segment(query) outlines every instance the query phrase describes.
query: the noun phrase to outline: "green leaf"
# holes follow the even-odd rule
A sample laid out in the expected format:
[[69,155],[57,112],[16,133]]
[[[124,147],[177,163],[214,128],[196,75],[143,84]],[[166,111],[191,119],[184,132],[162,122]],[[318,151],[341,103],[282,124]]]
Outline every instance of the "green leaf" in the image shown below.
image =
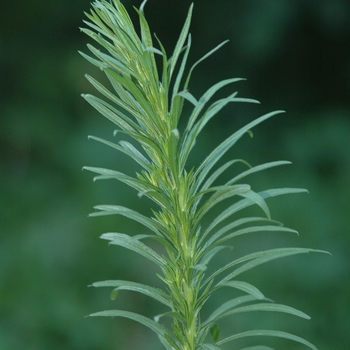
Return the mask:
[[128,155],[132,158],[138,163],[145,169],[148,171],[150,170],[150,164],[149,160],[144,157],[141,152],[136,149],[132,144],[126,141],[120,141],[120,144],[124,150],[123,152]]
[[245,177],[254,173],[270,168],[282,165],[291,164],[291,162],[287,161],[275,161],[273,162],[265,163],[261,165],[255,166],[241,173],[228,182],[227,185],[235,183]]
[[169,301],[169,297],[166,293],[159,289],[155,288],[139,283],[121,280],[108,280],[104,281],[96,282],[92,283],[92,286],[97,287],[110,287],[117,288],[113,291],[126,290],[135,291],[148,296],[160,302],[170,308],[172,307]]
[[139,254],[156,263],[159,267],[164,267],[166,264],[165,260],[160,256],[153,250],[146,245],[139,241],[134,239],[128,235],[121,233],[103,233],[100,238],[110,240],[110,244],[118,245],[133,251]]
[[212,313],[205,322],[202,323],[201,327],[204,328],[215,322],[215,319],[221,315],[229,310],[233,309],[245,303],[256,301],[255,297],[251,295],[245,295],[247,296],[243,296],[232,299],[224,303],[214,311]]
[[139,10],[136,9],[136,11],[139,15],[141,33],[142,41],[146,49],[146,50],[150,52],[150,67],[152,70],[152,75],[153,81],[156,85],[157,84],[159,80],[158,75],[157,68],[155,60],[153,53],[155,52],[161,55],[163,55],[161,51],[157,50],[153,47],[152,37],[150,29],[146,19],[143,13],[143,9],[144,5],[143,3]]
[[105,117],[111,121],[123,130],[131,132],[135,130],[134,129],[126,120],[129,119],[121,112],[114,109],[104,101],[92,95],[88,94],[83,94],[82,97],[88,102],[99,112]]
[[145,169],[145,170],[150,171],[150,164],[149,160],[142,155],[142,153],[137,150],[131,143],[124,141],[120,141],[120,145],[116,144],[100,138],[92,136],[88,136],[88,138],[102,143],[106,145],[116,149],[121,152],[129,156],[133,159]]
[[235,281],[237,280],[233,281],[230,281],[224,284],[223,286],[235,288],[243,291],[250,295],[251,295],[258,300],[261,300],[265,298],[264,296],[257,288],[250,284],[246,282],[240,281]]
[[[211,223],[206,230],[202,235],[200,243],[204,240],[209,233],[220,223],[234,214],[256,203],[252,201],[253,197],[249,198],[243,199],[235,203],[227,208],[218,215]],[[305,189],[289,188],[279,188],[277,189],[273,189],[262,191],[257,193],[263,200],[269,198],[281,195],[301,193],[309,192]],[[260,197],[255,196],[256,200]],[[221,229],[226,229],[226,227]]]
[[201,240],[204,240],[211,231],[220,224],[220,223],[239,211],[248,207],[255,204],[262,208],[266,215],[269,220],[270,218],[270,213],[266,203],[260,193],[256,193],[252,191],[242,192],[238,194],[246,199],[240,200],[221,212],[210,224],[202,235]]
[[210,321],[212,322],[216,322],[221,319],[234,314],[245,312],[263,311],[272,312],[280,312],[289,314],[300,317],[306,319],[310,320],[310,317],[304,313],[291,307],[285,305],[277,304],[257,303],[259,304],[256,304],[245,306],[238,307],[232,310],[226,312],[219,315],[215,318]]
[[159,230],[162,228],[159,223],[139,213],[138,212],[122,206],[112,205],[98,205],[93,208],[100,211],[89,214],[89,216],[93,216],[114,215],[121,215],[129,218],[143,225],[159,235]]
[[253,331],[248,331],[236,334],[222,340],[217,343],[219,345],[226,343],[230,341],[235,340],[240,338],[256,336],[263,336],[278,337],[295,341],[296,342],[300,343],[312,349],[313,350],[317,350],[317,348],[312,344],[302,338],[286,332],[271,330],[251,330]]
[[202,344],[201,347],[201,349],[206,350],[221,350],[221,348],[219,348],[219,347],[212,344]]
[[215,52],[218,50],[230,40],[225,40],[225,41],[221,43],[215,47],[203,56],[192,65],[187,76],[184,88],[187,89],[189,83],[193,72],[197,65],[213,54]]
[[247,347],[240,349],[238,350],[274,350],[273,348],[265,346],[259,345],[255,346]]
[[240,274],[249,270],[255,267],[265,263],[276,259],[293,255],[314,252],[319,252],[326,253],[325,251],[309,249],[307,248],[276,248],[278,249],[267,250],[251,254],[246,255],[243,257],[235,260],[224,267],[218,270],[215,274],[222,272],[228,268],[245,261],[252,260],[244,264],[229,274],[216,285],[216,287],[224,285],[225,283],[234,278]]
[[[193,127],[196,121],[206,104],[213,95],[219,90],[225,86],[239,81],[244,79],[238,78],[234,78],[230,79],[227,79],[219,82],[214,85],[205,92],[195,105],[195,107],[192,112],[186,127],[182,143],[181,150],[181,168],[184,168],[186,162],[190,153],[190,152],[194,145],[199,132],[201,124],[197,124],[197,127]],[[212,118],[212,115],[208,116]]]
[[229,274],[219,282],[216,284],[215,288],[222,287],[226,283],[240,274],[262,264],[276,259],[293,255],[297,254],[313,252],[325,252],[322,251],[304,248],[276,248],[276,249],[261,251],[249,254],[248,254],[229,263],[216,271],[209,277],[207,279],[204,284],[208,283],[214,278],[221,273],[230,268],[234,266],[242,263],[247,261],[249,262],[244,264]]
[[178,312],[171,311],[169,312],[165,312],[167,313],[160,314],[154,317],[154,320],[157,322],[159,322],[160,319],[164,317],[170,317],[179,321],[184,324],[186,322],[183,316],[178,313]]
[[202,265],[206,266],[214,256],[222,250],[229,247],[226,246],[217,246],[215,247],[206,253],[200,261],[201,265]]
[[94,317],[100,316],[107,317],[123,317],[134,320],[135,321],[149,328],[156,333],[164,337],[166,331],[165,327],[150,319],[142,315],[137,314],[132,312],[119,310],[105,310],[107,311],[102,311],[91,314],[87,316]]
[[299,233],[295,230],[288,228],[280,226],[274,226],[266,225],[264,226],[255,226],[247,228],[242,229],[229,234],[220,240],[217,241],[216,244],[221,244],[226,241],[235,237],[246,234],[250,233],[265,232],[285,232],[298,234]]
[[220,332],[219,328],[217,324],[214,324],[210,329],[210,333],[212,338],[215,343],[219,341],[220,336]]
[[268,113],[256,119],[250,123],[240,129],[224,141],[209,154],[196,171],[195,175],[197,179],[195,189],[198,189],[201,184],[206,177],[209,172],[213,167],[230,148],[249,130],[255,126],[272,117],[276,115],[285,112],[280,110]]
[[[221,236],[237,227],[247,224],[259,222],[271,223],[280,224],[279,222],[275,221],[262,217],[250,217],[246,218],[238,219],[226,225],[225,225],[208,239],[203,248],[203,252],[205,252],[210,249],[215,245],[218,244],[217,242]],[[239,230],[234,232],[240,232],[241,234],[250,233],[244,231]],[[226,235],[224,239],[227,237]]]
[[[96,89],[98,91],[110,100],[116,104],[124,110],[128,112],[136,118],[140,118],[140,114],[138,109],[132,108],[130,105],[130,99],[128,99],[129,103],[127,103],[123,100],[126,96],[122,91],[121,87],[114,84],[114,86],[119,96],[119,97],[111,92],[100,83],[96,80],[90,76],[86,74],[85,76],[87,79]],[[113,110],[117,114],[135,130],[141,131],[142,130],[137,123],[132,120],[126,115],[118,110]],[[109,104],[107,107],[112,108]]]
[[185,22],[175,47],[174,52],[168,63],[169,75],[169,83],[170,81],[173,73],[176,66],[177,61],[182,51],[185,42],[188,35],[193,9],[194,4],[192,3],[190,6]]
[[219,203],[224,200],[234,196],[245,196],[250,190],[250,186],[243,184],[244,185],[223,186],[219,186],[210,188],[204,191],[200,192],[196,195],[202,197],[204,193],[208,193],[211,191],[216,191],[210,198],[205,201],[198,211],[197,209],[196,220],[200,221],[207,212]]
[[206,350],[221,350],[221,348],[219,348],[219,347],[212,344],[202,344],[201,347],[201,349]]
[[[169,212],[174,213],[174,209],[169,201],[169,198],[165,196],[163,191],[156,187],[146,182],[141,179],[137,179],[119,172],[113,170],[101,168],[91,167],[83,167],[84,170],[86,170],[97,173],[101,175],[94,178],[94,180],[111,179],[115,179],[130,186],[138,191],[140,196],[145,195],[156,203],[160,206],[168,210]],[[115,212],[108,212],[100,213],[96,212],[89,215],[92,216],[96,216],[114,214],[118,214]],[[155,224],[155,222],[146,218],[147,223]]]
[[201,191],[203,191],[209,188],[220,175],[222,174],[232,165],[239,162],[243,163],[249,166],[250,166],[248,163],[241,159],[236,159],[227,162],[218,168],[206,181],[201,188]]
[[192,94],[187,90],[183,91],[180,92],[176,94],[178,95],[176,96],[180,96],[184,98],[190,102],[196,107],[198,104],[198,102]]
[[[184,98],[181,98],[178,94],[180,86],[181,81],[184,73],[187,61],[191,46],[191,36],[189,33],[187,41],[187,44],[185,48],[182,61],[177,74],[172,92],[171,101],[171,105],[170,114],[172,117],[172,122],[171,129],[177,127],[184,103]],[[167,76],[163,71],[164,76],[163,81],[163,85],[168,85],[168,80],[164,81]],[[162,68],[164,71],[167,67],[166,66]]]

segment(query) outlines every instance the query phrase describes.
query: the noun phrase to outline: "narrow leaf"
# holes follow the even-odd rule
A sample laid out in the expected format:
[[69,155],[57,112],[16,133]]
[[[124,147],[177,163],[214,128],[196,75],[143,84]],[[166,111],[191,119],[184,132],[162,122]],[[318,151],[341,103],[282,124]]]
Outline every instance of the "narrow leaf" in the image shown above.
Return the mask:
[[251,295],[258,300],[261,300],[265,298],[263,294],[254,286],[246,282],[240,281],[235,281],[237,280],[233,281],[230,281],[224,284],[223,286],[225,286],[235,288],[243,291],[250,295]]
[[220,350],[222,349],[217,346],[212,344],[202,344],[201,347],[201,349],[206,350]]
[[194,4],[192,3],[190,6],[185,22],[175,47],[174,52],[172,56],[169,60],[169,80],[170,82],[173,73],[176,66],[177,61],[180,55],[187,37],[188,35],[193,9]]
[[100,211],[92,213],[88,216],[92,216],[115,215],[121,215],[129,218],[143,225],[151,230],[157,234],[159,234],[159,229],[161,228],[160,224],[153,220],[139,213],[138,212],[122,206],[112,205],[98,205],[93,208]]
[[202,182],[206,177],[208,173],[219,160],[246,132],[255,126],[272,117],[285,111],[278,110],[273,112],[268,113],[256,119],[250,123],[240,129],[224,141],[210,153],[207,157],[202,163],[197,170],[195,175],[198,176],[196,184],[196,190],[200,186]]
[[317,349],[314,345],[302,338],[286,332],[271,330],[251,330],[253,331],[248,331],[236,334],[222,340],[217,343],[219,345],[226,343],[230,341],[235,340],[240,338],[256,336],[264,336],[277,337],[292,340],[296,342],[300,343],[312,349],[313,350],[317,350]]
[[166,330],[163,326],[152,320],[142,315],[141,315],[131,312],[119,310],[107,310],[105,311],[96,312],[87,316],[94,317],[100,316],[107,317],[123,317],[134,320],[135,321],[149,328],[159,335],[164,336],[166,332]]
[[[232,266],[247,260],[251,260],[235,270],[229,274],[216,285],[221,286],[228,281],[242,273],[247,271],[255,267],[265,263],[276,259],[293,255],[314,252],[320,252],[327,253],[323,251],[304,248],[278,248],[276,249],[268,250],[256,253],[246,255],[242,258],[238,259],[227,265],[222,269],[226,270],[230,264]],[[223,271],[221,268],[219,271]]]
[[119,233],[103,233],[100,238],[110,240],[110,244],[118,245],[133,251],[141,255],[154,262],[159,266],[164,267],[166,264],[165,260],[160,256],[153,250],[146,245],[139,241],[135,240],[131,237],[125,234]]
[[275,349],[270,347],[259,345],[255,346],[247,347],[240,349],[238,350],[273,350]]
[[98,287],[110,287],[117,288],[114,290],[126,290],[135,291],[141,293],[150,297],[156,300],[169,307],[172,307],[168,300],[169,298],[167,294],[161,290],[156,288],[150,287],[150,286],[139,283],[127,281],[119,280],[108,280],[106,281],[94,282],[91,286]]
[[201,327],[206,327],[216,321],[215,320],[215,319],[229,310],[233,309],[245,303],[251,302],[256,300],[256,298],[251,295],[245,295],[247,296],[243,296],[232,299],[226,302],[219,307],[210,315],[206,321],[202,323]]
[[239,313],[248,312],[262,311],[273,312],[280,312],[289,314],[300,317],[306,319],[310,320],[310,317],[304,313],[291,307],[285,305],[275,304],[260,303],[256,304],[239,307],[221,314],[215,318],[210,322],[216,322],[221,319],[228,316]]

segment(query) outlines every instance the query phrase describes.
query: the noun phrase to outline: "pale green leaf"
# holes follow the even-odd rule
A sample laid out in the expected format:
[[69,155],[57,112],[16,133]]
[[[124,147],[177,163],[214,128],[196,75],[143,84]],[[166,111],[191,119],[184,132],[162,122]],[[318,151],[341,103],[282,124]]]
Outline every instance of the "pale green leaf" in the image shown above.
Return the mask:
[[188,35],[193,9],[194,4],[192,3],[190,6],[185,22],[175,47],[174,52],[168,63],[169,71],[169,82],[175,69],[177,61],[182,51],[185,42]]
[[88,94],[83,94],[82,97],[88,102],[99,112],[105,117],[111,121],[123,130],[128,131],[134,131],[134,128],[126,121],[127,117],[123,115],[123,113],[119,111],[116,111],[113,107],[109,105],[104,101],[92,95]]
[[278,312],[285,313],[300,317],[306,319],[310,320],[310,317],[304,313],[291,307],[284,305],[276,304],[260,303],[259,303],[251,305],[238,307],[234,309],[221,314],[210,321],[212,322],[216,322],[221,319],[234,314],[246,312],[254,312],[259,311],[274,312]]
[[116,149],[121,152],[129,156],[133,159],[139,164],[146,170],[149,171],[150,169],[150,164],[149,160],[142,155],[133,145],[128,142],[124,141],[120,141],[120,145],[111,142],[94,136],[88,136],[88,138],[102,143]]
[[151,219],[139,213],[138,212],[122,206],[112,205],[98,205],[93,208],[100,211],[89,214],[89,216],[93,216],[114,215],[121,215],[129,218],[137,222],[138,222],[157,234],[159,234],[159,232],[162,228],[162,226],[154,220]]
[[201,349],[206,350],[221,350],[221,348],[219,348],[219,347],[212,344],[202,344],[201,347]]
[[240,258],[234,260],[222,267],[217,270],[209,277],[207,279],[204,284],[208,283],[219,274],[236,265],[249,261],[249,262],[244,264],[226,276],[226,277],[216,284],[215,288],[221,287],[227,282],[244,272],[266,262],[272,261],[272,260],[292,255],[303,253],[316,252],[321,252],[310,249],[302,248],[275,248],[277,249],[266,250],[248,254]]
[[216,318],[229,310],[233,309],[245,303],[256,301],[255,297],[251,295],[246,295],[236,298],[232,299],[224,303],[214,311],[212,313],[205,322],[203,322],[201,326],[205,328],[214,322]]
[[235,340],[240,338],[256,336],[262,336],[277,337],[292,340],[296,342],[300,343],[312,349],[313,350],[317,350],[317,349],[314,345],[302,338],[286,332],[271,330],[252,330],[250,331],[242,332],[226,338],[222,340],[217,343],[219,345],[226,343],[230,341]]
[[166,331],[165,327],[154,321],[142,315],[137,314],[132,312],[119,310],[105,310],[107,311],[102,311],[91,314],[87,316],[94,317],[100,316],[107,317],[123,317],[131,319],[147,327],[155,332],[160,335],[163,336],[165,335]]
[[269,347],[261,345],[257,345],[257,346],[246,347],[241,349],[238,350],[274,350],[274,348]]
[[249,217],[245,218],[241,218],[229,223],[229,224],[225,225],[212,235],[205,244],[203,248],[201,254],[205,253],[213,247],[222,235],[223,235],[227,232],[232,230],[237,227],[250,223],[262,222],[269,223],[274,223],[278,225],[280,225],[280,223],[263,217]]
[[240,281],[235,281],[230,281],[224,284],[223,286],[235,288],[243,291],[250,295],[251,295],[258,300],[261,300],[265,298],[263,294],[254,286],[246,282]]
[[206,177],[209,172],[213,167],[230,148],[249,130],[255,126],[272,117],[276,115],[285,112],[283,111],[275,111],[266,114],[256,119],[250,123],[246,125],[229,137],[218,146],[209,154],[196,171],[195,175],[197,178],[196,185],[195,189],[198,189],[201,184]]
[[288,228],[280,226],[276,226],[266,225],[264,226],[255,226],[238,230],[234,232],[227,235],[220,240],[217,241],[216,244],[221,244],[226,241],[235,237],[246,234],[250,233],[265,232],[285,232],[297,234],[299,233],[295,230]]
[[202,236],[202,240],[217,226],[223,221],[239,211],[248,207],[255,204],[262,208],[268,219],[270,219],[270,213],[267,205],[260,193],[256,193],[252,191],[242,192],[237,195],[244,197],[246,197],[242,200],[240,200],[221,212],[210,224],[205,231]]
[[183,91],[179,92],[178,91],[177,96],[180,96],[184,98],[190,102],[196,107],[198,104],[198,102],[194,96],[187,90]]
[[169,297],[166,293],[159,289],[155,288],[139,283],[127,281],[119,280],[109,280],[105,281],[96,282],[92,283],[92,286],[97,287],[112,287],[118,290],[126,290],[135,291],[148,296],[156,300],[169,307],[171,307],[171,303],[169,301]]
[[208,193],[215,190],[215,193],[211,195],[211,197],[205,201],[198,211],[197,209],[196,220],[200,221],[207,212],[219,203],[224,200],[237,195],[242,196],[248,192],[250,192],[250,185],[241,184],[243,185],[224,186],[219,186],[210,188],[204,191],[199,192],[196,196],[203,196],[203,194]]
[[323,251],[304,248],[276,248],[278,249],[267,250],[260,252],[249,254],[241,258],[235,260],[227,265],[223,268],[219,269],[215,274],[219,271],[222,272],[228,268],[245,261],[252,260],[244,264],[229,274],[216,285],[216,287],[221,286],[238,275],[264,263],[280,258],[298,254],[303,254],[313,252],[320,252],[327,253]]
[[166,263],[164,259],[153,250],[146,245],[139,241],[134,239],[128,235],[121,233],[105,233],[101,235],[102,239],[110,240],[110,244],[121,246],[128,249],[133,251],[141,255],[154,262],[159,266],[164,267]]
[[226,246],[217,246],[215,247],[206,253],[200,261],[201,264],[205,266],[207,265],[214,256],[222,250],[229,247]]
[[[184,73],[187,61],[191,46],[191,36],[189,33],[188,37],[187,44],[185,48],[181,64],[177,73],[172,92],[170,114],[172,118],[172,123],[171,127],[174,128],[177,126],[182,110],[184,103],[184,99],[178,95],[179,90],[181,81]],[[167,75],[163,73],[163,84],[167,86],[168,82],[167,79]],[[164,70],[166,69],[166,65],[163,69]]]
[[287,161],[275,161],[273,162],[265,163],[261,165],[255,166],[241,173],[229,181],[227,184],[232,184],[251,174],[270,168],[282,165],[291,164],[291,162]]
[[188,75],[186,79],[185,85],[185,89],[187,88],[191,78],[191,76],[193,72],[197,65],[203,61],[210,56],[228,42],[228,40],[225,40],[225,41],[221,43],[207,53],[194,63],[191,67],[189,71]]
[[208,189],[220,175],[224,173],[230,166],[239,162],[243,163],[250,167],[250,166],[248,163],[241,159],[236,159],[227,162],[218,168],[206,181],[201,188],[201,191]]
[[[119,96],[118,97],[112,93],[96,80],[90,76],[86,74],[85,76],[87,79],[96,89],[98,91],[110,100],[116,104],[124,110],[128,112],[136,118],[139,118],[140,116],[139,110],[134,109],[136,108],[131,108],[129,98],[127,103],[123,100],[126,96],[122,91],[118,85],[118,87],[114,84],[115,89]],[[126,115],[118,110],[118,112],[114,112],[117,114],[134,129],[140,131],[142,130],[137,123],[132,120]],[[112,106],[107,105],[110,107]]]

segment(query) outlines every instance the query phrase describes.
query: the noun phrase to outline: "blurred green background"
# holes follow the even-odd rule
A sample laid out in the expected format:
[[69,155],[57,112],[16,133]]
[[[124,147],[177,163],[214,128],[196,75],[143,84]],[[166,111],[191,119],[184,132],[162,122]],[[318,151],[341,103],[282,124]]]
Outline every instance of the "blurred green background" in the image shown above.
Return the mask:
[[[163,311],[151,301],[137,294],[122,292],[114,302],[109,299],[110,290],[86,288],[91,282],[108,279],[128,279],[161,286],[152,264],[122,249],[111,247],[97,237],[105,231],[139,233],[139,226],[123,218],[86,218],[95,204],[123,204],[149,214],[148,203],[138,199],[136,193],[115,182],[92,183],[92,174],[80,171],[84,165],[103,166],[133,174],[137,167],[125,157],[87,139],[89,134],[111,139],[114,127],[83,101],[79,94],[93,91],[83,76],[87,72],[97,78],[101,75],[78,54],[77,50],[87,51],[85,44],[90,40],[77,29],[82,25],[83,11],[89,11],[90,1],[2,0],[0,15],[0,350],[20,349],[37,350],[57,349],[94,350],[131,349],[156,350],[160,348],[153,333],[130,321],[122,319],[84,318],[88,313],[111,308],[121,308],[152,316]],[[254,138],[245,137],[229,154],[230,158],[243,158],[252,164],[282,159],[291,160],[294,164],[249,178],[257,190],[277,186],[306,187],[311,194],[286,197],[270,201],[273,217],[300,231],[300,236],[274,235],[248,237],[233,243],[234,250],[221,256],[217,264],[222,264],[235,252],[277,246],[300,246],[329,250],[333,257],[322,255],[299,256],[270,263],[242,276],[274,300],[303,310],[313,318],[310,322],[285,315],[250,314],[230,319],[222,329],[270,328],[286,330],[304,337],[317,345],[320,350],[346,350],[350,342],[350,185],[350,2],[345,0],[293,1],[281,0],[197,0],[191,30],[193,38],[192,63],[224,39],[231,40],[220,51],[196,69],[190,89],[197,98],[213,83],[227,77],[244,77],[248,80],[231,87],[239,90],[241,96],[256,98],[263,103],[259,106],[231,105],[211,123],[198,142],[192,162],[198,164],[207,152],[232,131],[258,116],[275,109],[286,109],[287,113],[268,121],[254,130]],[[190,4],[189,0],[149,0],[145,11],[150,24],[170,53],[173,48]],[[288,341],[261,339],[277,348],[295,350],[305,348]],[[228,297],[228,291],[210,302],[210,306],[216,306],[223,297]],[[130,11],[142,1],[124,2]],[[251,343],[236,342],[226,348],[231,349]]]

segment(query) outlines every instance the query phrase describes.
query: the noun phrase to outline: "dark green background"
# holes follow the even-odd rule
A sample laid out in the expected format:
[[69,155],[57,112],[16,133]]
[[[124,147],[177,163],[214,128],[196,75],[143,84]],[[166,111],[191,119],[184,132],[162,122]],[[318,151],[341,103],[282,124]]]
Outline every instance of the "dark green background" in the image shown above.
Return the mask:
[[[160,349],[155,336],[149,331],[127,320],[84,318],[87,313],[110,308],[121,308],[152,316],[163,311],[150,300],[132,293],[122,292],[115,302],[109,300],[109,290],[86,288],[91,282],[108,279],[127,279],[158,285],[153,265],[122,249],[111,247],[97,237],[108,230],[139,234],[140,226],[117,217],[88,219],[87,215],[95,204],[121,204],[149,213],[148,203],[138,199],[134,192],[114,182],[92,183],[90,173],[80,171],[83,165],[102,166],[132,173],[138,168],[128,159],[87,139],[88,134],[111,139],[114,127],[84,102],[79,93],[93,91],[83,76],[87,72],[99,78],[100,74],[77,54],[77,50],[84,50],[88,39],[77,28],[82,25],[83,11],[89,11],[88,0],[38,0],[16,1],[2,0],[0,14],[0,350],[25,349],[31,350],[64,349],[88,350],[135,349],[151,350]],[[244,158],[252,164],[281,159],[291,160],[293,165],[248,178],[259,189],[280,186],[307,187],[311,194],[281,198],[270,201],[273,217],[300,231],[300,236],[277,235],[255,236],[233,243],[234,250],[221,256],[222,263],[237,252],[275,246],[301,246],[329,250],[333,256],[321,255],[300,256],[271,263],[243,276],[275,301],[299,308],[312,316],[311,322],[281,315],[253,314],[233,318],[223,325],[223,332],[254,327],[287,330],[307,338],[322,350],[346,350],[350,341],[350,262],[349,257],[350,199],[350,2],[345,0],[294,1],[280,0],[197,0],[192,25],[193,47],[191,58],[193,62],[223,40],[230,39],[230,43],[195,70],[190,90],[198,98],[213,82],[230,77],[244,77],[248,80],[231,87],[239,90],[241,96],[257,98],[263,104],[259,106],[230,106],[212,122],[199,140],[193,162],[197,164],[209,150],[232,131],[261,114],[277,109],[286,109],[287,113],[268,121],[254,130],[254,138],[245,137],[229,154],[230,158]],[[171,52],[191,1],[149,0],[145,12],[152,28]],[[289,341],[261,339],[279,349],[306,349]],[[211,307],[218,304],[228,292],[210,303]],[[242,343],[236,342],[226,349],[233,349]],[[131,1],[123,1],[131,12]]]

